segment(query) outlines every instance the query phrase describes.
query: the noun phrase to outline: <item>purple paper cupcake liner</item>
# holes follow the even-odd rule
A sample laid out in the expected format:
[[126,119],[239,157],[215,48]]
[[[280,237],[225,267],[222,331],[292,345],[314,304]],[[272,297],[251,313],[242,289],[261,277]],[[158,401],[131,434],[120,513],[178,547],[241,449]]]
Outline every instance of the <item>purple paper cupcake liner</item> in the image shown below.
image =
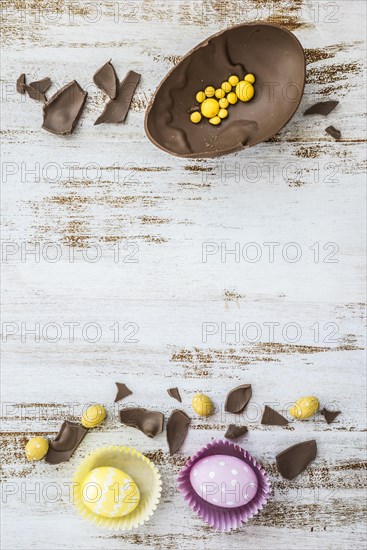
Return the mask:
[[[237,528],[254,516],[264,507],[268,500],[271,489],[269,478],[266,472],[256,460],[245,450],[239,446],[226,440],[215,440],[209,443],[189,459],[189,460],[181,470],[177,479],[178,483],[178,488],[193,511],[195,511],[204,522],[215,529],[222,531],[229,531]],[[198,495],[193,488],[190,481],[190,473],[193,466],[198,460],[213,455],[222,455],[233,456],[242,460],[248,464],[254,471],[257,477],[258,483],[258,488],[255,496],[250,502],[236,508],[226,508],[213,505],[207,502]]]

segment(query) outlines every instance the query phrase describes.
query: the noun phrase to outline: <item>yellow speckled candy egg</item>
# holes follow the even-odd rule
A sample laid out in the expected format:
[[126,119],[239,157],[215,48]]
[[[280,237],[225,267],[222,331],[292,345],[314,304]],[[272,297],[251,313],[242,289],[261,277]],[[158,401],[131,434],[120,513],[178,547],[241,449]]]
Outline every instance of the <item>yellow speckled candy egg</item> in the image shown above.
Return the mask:
[[209,98],[204,101],[201,105],[201,112],[203,116],[210,119],[214,117],[218,114],[219,108],[219,104],[217,100],[215,99]]
[[220,88],[215,91],[215,96],[217,99],[221,99],[225,97],[225,91],[222,89]]
[[124,516],[132,512],[138,505],[140,501],[140,493],[136,482],[127,474],[122,470],[112,467],[99,467],[91,471],[85,478],[82,484],[82,496],[85,506],[94,513],[100,516],[111,518]]
[[289,413],[296,419],[307,419],[313,416],[319,409],[320,405],[319,401],[316,397],[312,396],[307,396],[301,398],[297,400],[293,406],[289,409]]
[[195,124],[199,123],[201,121],[202,117],[200,113],[201,112],[195,111],[197,112],[193,112],[190,116],[190,120]]
[[205,92],[201,91],[199,91],[196,95],[196,99],[198,103],[202,103],[206,98]]
[[254,94],[254,88],[250,82],[246,81],[242,81],[237,84],[236,89],[236,94],[238,98],[239,99],[244,102],[250,101],[253,98]]
[[219,125],[221,122],[221,118],[218,116],[216,116],[209,119],[209,123],[213,125]]
[[81,421],[82,425],[86,428],[92,428],[98,426],[105,419],[107,415],[106,410],[102,405],[92,405],[83,413]]
[[221,88],[226,92],[224,93],[229,93],[231,91],[232,87],[233,86],[229,83],[231,82],[226,81],[221,84]]
[[192,402],[192,407],[197,414],[201,416],[209,416],[213,413],[214,409],[214,405],[209,397],[203,394],[197,394],[193,397]]
[[220,109],[218,113],[218,116],[222,119],[226,118],[228,116],[228,112],[227,109]]
[[46,454],[48,450],[49,446],[48,441],[44,438],[40,436],[36,436],[29,440],[26,445],[25,448],[26,457],[28,461],[34,461],[41,460]]
[[[221,109],[226,109],[229,105],[228,99],[227,98],[223,98],[219,100],[219,105]],[[236,98],[237,100],[237,96],[235,96]]]
[[227,101],[230,102],[228,103],[233,105],[236,104],[238,102],[238,98],[236,94],[237,93],[231,92],[227,95]]
[[205,95],[210,98],[211,96],[212,98],[215,94],[215,88],[212,86],[207,86],[205,89]]
[[247,74],[244,78],[244,80],[252,84],[254,84],[255,80],[255,76],[252,74],[251,73]]
[[233,86],[236,86],[238,84],[239,80],[239,79],[236,75],[232,75],[228,78],[228,82]]

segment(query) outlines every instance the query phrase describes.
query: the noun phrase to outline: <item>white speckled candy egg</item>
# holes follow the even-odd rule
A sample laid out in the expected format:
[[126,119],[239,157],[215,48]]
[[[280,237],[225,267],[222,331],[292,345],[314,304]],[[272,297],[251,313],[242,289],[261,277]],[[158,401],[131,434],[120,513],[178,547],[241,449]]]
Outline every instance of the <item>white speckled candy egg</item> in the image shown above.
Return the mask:
[[257,492],[258,484],[256,473],[246,462],[238,458],[227,455],[213,455],[201,459],[193,465],[190,474],[190,481],[193,488],[197,494],[207,502],[216,506],[228,508],[235,508],[244,505],[253,499]]

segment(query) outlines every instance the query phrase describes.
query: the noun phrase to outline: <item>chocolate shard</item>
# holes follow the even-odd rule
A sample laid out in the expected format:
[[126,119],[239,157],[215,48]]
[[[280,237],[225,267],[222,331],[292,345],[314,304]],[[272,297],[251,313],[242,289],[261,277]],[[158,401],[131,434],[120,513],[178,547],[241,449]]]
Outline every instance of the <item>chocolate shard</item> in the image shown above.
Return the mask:
[[167,439],[169,450],[171,456],[175,454],[181,447],[186,437],[190,423],[191,423],[191,419],[184,411],[180,410],[174,410],[171,414],[168,420],[166,429],[167,431]]
[[248,432],[248,428],[245,426],[238,426],[234,424],[230,424],[226,432],[224,437],[228,439],[236,439],[240,437]]
[[316,458],[317,446],[315,440],[309,440],[292,446],[279,453],[276,457],[276,463],[279,473],[286,479],[291,480],[304,471],[312,461]]
[[116,396],[114,402],[117,402],[123,399],[132,394],[132,392],[125,384],[116,382],[117,390]]
[[325,116],[335,109],[335,107],[340,103],[337,101],[327,101],[325,102],[321,102],[316,104],[312,106],[304,112],[304,116],[316,114],[324,115]]
[[332,126],[330,126],[325,129],[326,133],[327,133],[333,137],[333,138],[337,140],[341,139],[341,133],[339,130]]
[[37,101],[46,102],[46,98],[45,94],[34,88],[30,85],[25,84],[24,87],[25,90],[30,98]]
[[263,414],[261,422],[261,424],[266,425],[279,426],[283,426],[288,425],[288,421],[286,418],[270,407],[266,405]]
[[72,133],[82,112],[85,102],[88,93],[82,89],[78,83],[74,80],[63,87],[54,94],[45,104],[43,108],[43,123],[42,128],[52,133],[62,135],[68,134]]
[[110,60],[97,70],[93,77],[93,80],[97,87],[104,91],[111,99],[115,99],[117,92],[117,88],[118,82],[116,73],[112,64]]
[[18,78],[16,82],[16,88],[17,92],[21,94],[25,94],[25,88],[26,80],[25,75],[23,72]]
[[341,412],[339,411],[330,411],[324,408],[321,411],[320,409],[320,414],[324,416],[325,419],[328,424],[332,423]]
[[252,395],[252,389],[250,384],[244,384],[246,385],[241,385],[235,388],[229,392],[226,398],[225,407],[225,412],[236,413],[241,413],[246,407]]
[[48,76],[38,81],[30,82],[29,86],[38,91],[44,94],[50,87],[51,85],[51,80]]
[[102,113],[94,123],[96,125],[103,123],[123,123],[126,119],[135,90],[140,80],[141,75],[133,71],[129,71],[124,79],[121,83],[118,89],[116,98],[111,100],[106,104]]
[[44,460],[50,464],[57,464],[68,461],[83,439],[88,430],[79,424],[68,421],[64,421],[56,438],[49,443],[49,448]]
[[120,411],[120,419],[123,424],[140,430],[148,437],[152,438],[163,432],[164,416],[162,413],[157,411],[149,411],[143,408],[128,408]]
[[182,402],[181,397],[179,391],[177,387],[173,388],[167,389],[169,396],[175,399],[180,402]]

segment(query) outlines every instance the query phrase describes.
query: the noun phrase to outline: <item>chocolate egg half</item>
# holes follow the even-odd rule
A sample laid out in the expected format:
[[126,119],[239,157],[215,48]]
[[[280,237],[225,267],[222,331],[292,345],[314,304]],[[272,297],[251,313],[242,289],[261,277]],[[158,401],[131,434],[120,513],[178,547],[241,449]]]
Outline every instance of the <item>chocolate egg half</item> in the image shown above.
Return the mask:
[[[147,110],[145,121],[145,131],[150,140],[159,148],[173,155],[193,158],[214,157],[231,153],[267,140],[280,130],[294,115],[300,103],[303,94],[305,82],[305,56],[302,46],[293,34],[277,25],[254,23],[236,26],[210,37],[184,56],[180,63],[171,70],[158,87]],[[197,106],[196,97],[197,91],[208,86],[218,86],[231,75],[236,75],[242,79],[248,73],[256,74],[255,97],[249,102],[239,102],[231,107],[228,117],[217,127],[203,122],[194,125],[190,120],[189,113]]]
[[227,455],[213,455],[200,459],[192,468],[190,474],[190,482],[193,488],[198,495],[207,502],[216,506],[227,508],[234,508],[245,505],[255,497],[258,487],[258,482],[256,474],[252,467],[248,465],[245,461],[235,457]]

